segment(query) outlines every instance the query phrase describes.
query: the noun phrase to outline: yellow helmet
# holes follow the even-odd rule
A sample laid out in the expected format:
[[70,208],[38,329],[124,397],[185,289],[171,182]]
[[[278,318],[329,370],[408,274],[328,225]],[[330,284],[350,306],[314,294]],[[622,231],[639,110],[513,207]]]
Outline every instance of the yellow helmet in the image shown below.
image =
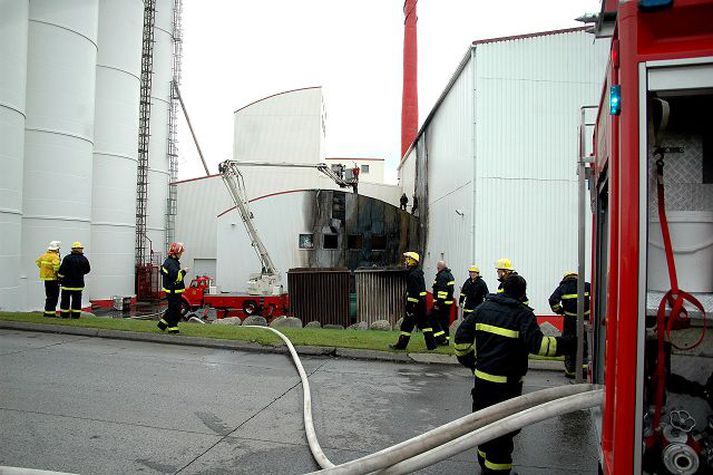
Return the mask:
[[410,251],[408,252],[403,253],[403,256],[407,258],[407,259],[411,259],[415,261],[415,262],[419,262],[420,261],[420,257],[418,253]]
[[82,249],[85,247],[80,243],[82,242],[77,241],[73,243],[72,242],[71,249]]
[[495,263],[495,265],[496,269],[501,270],[506,270],[513,271],[515,270],[510,259],[506,258],[499,258]]
[[479,267],[476,265],[471,265],[468,269],[469,272],[474,272],[479,273]]
[[569,271],[564,274],[563,279],[567,279],[569,277],[577,277],[578,275],[578,273],[573,271]]

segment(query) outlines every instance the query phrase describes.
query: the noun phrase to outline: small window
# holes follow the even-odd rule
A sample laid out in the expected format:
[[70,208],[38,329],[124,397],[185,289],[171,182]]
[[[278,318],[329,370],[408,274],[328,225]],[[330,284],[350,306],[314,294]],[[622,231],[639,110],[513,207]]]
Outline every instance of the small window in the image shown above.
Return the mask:
[[384,235],[372,235],[371,241],[372,243],[372,250],[375,251],[385,250],[386,248],[386,236]]
[[299,248],[302,249],[313,249],[314,247],[314,238],[313,234],[300,234],[299,237]]
[[326,249],[338,249],[338,235],[336,234],[323,234],[323,248]]
[[362,164],[361,167],[361,173],[365,174],[369,174],[369,167],[371,167],[367,164]]
[[350,234],[347,239],[348,241],[348,249],[355,250],[361,250],[363,247],[363,236],[360,234]]

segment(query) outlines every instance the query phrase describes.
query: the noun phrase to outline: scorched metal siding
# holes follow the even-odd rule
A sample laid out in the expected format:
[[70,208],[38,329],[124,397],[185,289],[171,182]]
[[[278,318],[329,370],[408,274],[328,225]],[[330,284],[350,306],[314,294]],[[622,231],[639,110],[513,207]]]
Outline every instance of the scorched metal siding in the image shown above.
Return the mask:
[[472,248],[472,209],[473,145],[472,60],[465,58],[466,63],[459,68],[460,73],[453,83],[449,91],[434,114],[428,128],[418,140],[425,143],[428,177],[428,244],[423,266],[429,289],[432,278],[436,272],[436,262],[442,259],[453,267],[454,272],[467,268]]

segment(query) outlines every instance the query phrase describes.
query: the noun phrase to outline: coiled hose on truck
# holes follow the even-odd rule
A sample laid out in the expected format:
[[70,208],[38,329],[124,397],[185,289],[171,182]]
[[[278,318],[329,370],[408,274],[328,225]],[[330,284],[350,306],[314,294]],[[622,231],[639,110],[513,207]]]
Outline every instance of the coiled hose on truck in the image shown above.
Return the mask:
[[324,453],[317,439],[312,417],[311,393],[308,379],[295,348],[285,335],[271,327],[255,326],[245,326],[271,331],[286,343],[302,382],[303,390],[303,415],[306,434],[311,453],[322,469],[316,473],[357,475],[372,473],[395,474],[406,474],[429,466],[513,431],[549,418],[584,409],[601,406],[604,391],[597,386],[588,384],[569,385],[541,390],[514,398],[465,416],[408,440],[358,459],[335,466]]

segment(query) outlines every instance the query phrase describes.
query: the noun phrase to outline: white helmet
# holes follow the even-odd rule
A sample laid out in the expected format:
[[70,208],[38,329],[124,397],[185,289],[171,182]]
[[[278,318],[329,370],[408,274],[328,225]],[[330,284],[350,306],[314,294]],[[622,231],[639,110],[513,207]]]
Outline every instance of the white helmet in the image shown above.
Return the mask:
[[61,245],[61,241],[51,241],[47,249],[50,251],[55,251],[59,250]]

